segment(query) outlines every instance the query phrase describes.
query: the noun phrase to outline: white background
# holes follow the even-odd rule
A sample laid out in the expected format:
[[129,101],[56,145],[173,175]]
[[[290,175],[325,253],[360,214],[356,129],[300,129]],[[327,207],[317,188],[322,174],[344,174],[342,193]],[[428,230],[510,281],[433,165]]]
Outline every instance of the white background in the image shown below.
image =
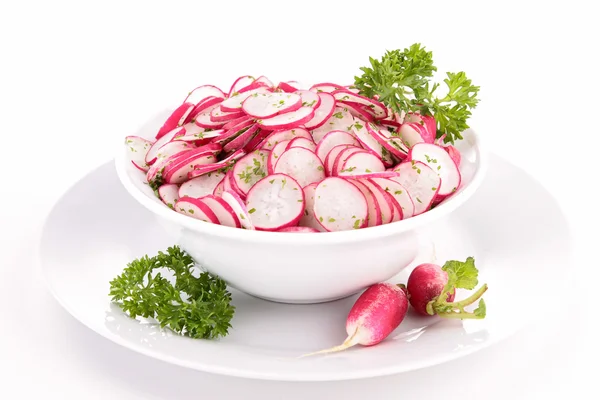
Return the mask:
[[[84,1],[0,1],[0,153],[2,162],[0,192],[0,399],[149,399],[248,398],[251,389],[261,399],[340,398],[505,399],[592,398],[597,372],[598,266],[597,249],[597,189],[598,85],[598,23],[593,1],[530,2],[402,1],[224,1]],[[474,113],[471,125],[485,137],[491,149],[535,176],[558,200],[572,224],[577,262],[563,268],[579,282],[576,287],[544,287],[544,276],[535,285],[544,295],[514,312],[535,314],[538,310],[550,310],[550,317],[500,344],[469,357],[429,369],[386,378],[330,384],[290,384],[243,380],[199,373],[160,362],[118,347],[85,328],[60,308],[47,291],[36,267],[34,250],[44,218],[60,195],[94,168],[110,159],[116,144],[154,112],[180,103],[189,89],[209,82],[225,87],[240,74],[266,75],[276,80],[349,82],[370,56],[379,57],[384,50],[408,46],[419,41],[432,50],[439,71],[465,70],[481,88],[481,103]],[[568,312],[551,312],[561,303]],[[527,193],[509,193],[521,197],[527,202]]]

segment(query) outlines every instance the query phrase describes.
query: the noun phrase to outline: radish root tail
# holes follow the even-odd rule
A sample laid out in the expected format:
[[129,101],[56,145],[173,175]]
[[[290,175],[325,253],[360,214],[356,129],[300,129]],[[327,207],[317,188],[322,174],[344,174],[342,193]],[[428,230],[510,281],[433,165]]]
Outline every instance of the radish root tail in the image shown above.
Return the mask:
[[358,344],[358,337],[357,335],[358,331],[358,327],[352,335],[347,337],[345,341],[340,345],[335,346],[330,348],[306,354],[299,356],[299,358],[309,357],[310,356],[337,352],[345,350]]

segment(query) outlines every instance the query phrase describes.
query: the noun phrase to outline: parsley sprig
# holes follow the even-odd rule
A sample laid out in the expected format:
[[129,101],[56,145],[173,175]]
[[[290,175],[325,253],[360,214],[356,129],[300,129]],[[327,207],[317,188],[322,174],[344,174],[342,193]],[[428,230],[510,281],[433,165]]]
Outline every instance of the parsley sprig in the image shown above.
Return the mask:
[[[110,282],[110,299],[132,318],[140,317],[156,319],[162,328],[167,327],[176,332],[194,338],[213,339],[227,335],[235,309],[231,302],[231,296],[224,281],[204,271],[197,277],[192,274],[195,269],[194,259],[177,246],[167,248],[167,252],[160,252],[154,257],[144,256],[129,263],[122,273]],[[167,271],[173,275],[174,284],[163,275]]]
[[363,74],[355,77],[355,87],[359,89],[360,94],[369,97],[378,96],[379,100],[394,111],[400,113],[418,112],[424,115],[433,115],[437,123],[436,138],[445,137],[445,142],[454,142],[458,139],[462,139],[461,132],[469,127],[467,122],[471,115],[471,110],[476,107],[479,101],[477,97],[480,87],[473,85],[464,72],[453,73],[448,72],[444,81],[449,92],[443,97],[437,97],[436,91],[441,84],[430,82],[434,72],[438,70],[433,64],[432,52],[426,50],[418,42],[406,49],[389,51],[384,54],[381,60],[370,58],[370,67],[361,67]]

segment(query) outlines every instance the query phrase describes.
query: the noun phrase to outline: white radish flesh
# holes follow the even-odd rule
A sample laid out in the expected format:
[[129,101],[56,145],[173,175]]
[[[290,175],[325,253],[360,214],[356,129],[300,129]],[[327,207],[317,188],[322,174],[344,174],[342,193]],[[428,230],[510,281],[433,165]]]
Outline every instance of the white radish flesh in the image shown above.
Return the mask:
[[404,117],[404,122],[415,123],[425,127],[425,133],[421,135],[425,143],[434,143],[436,138],[437,130],[437,124],[435,118],[432,116],[416,114],[417,113],[409,113]]
[[245,203],[243,201],[238,194],[230,190],[224,190],[220,197],[227,202],[234,212],[239,219],[242,228],[249,230],[256,230],[252,222]]
[[253,185],[267,175],[267,167],[268,157],[270,152],[265,150],[258,150],[248,154],[239,160],[234,166],[232,170],[232,174],[236,184],[242,194],[246,195]]
[[386,224],[391,223],[394,218],[394,208],[391,197],[385,193],[383,189],[377,185],[373,183],[368,179],[359,179],[359,182],[365,185],[371,192],[374,198],[379,206],[382,224]]
[[363,120],[365,122],[374,122],[375,118],[370,114],[364,110],[360,104],[351,102],[345,102],[341,101],[337,104],[348,109],[349,112],[357,119]]
[[372,191],[365,185],[359,180],[354,179],[352,182],[363,194],[367,202],[368,210],[368,219],[367,226],[369,227],[378,226],[382,224],[381,210],[377,201]]
[[346,89],[341,89],[332,93],[337,101],[349,101],[361,104],[370,108],[374,114],[377,119],[382,119],[387,117],[387,108],[383,104],[378,101],[357,94],[350,91]]
[[147,165],[151,165],[155,162],[160,148],[178,136],[184,136],[186,131],[182,127],[178,127],[165,134],[156,141],[150,148],[146,154],[145,161]]
[[241,223],[239,217],[235,213],[233,209],[226,201],[219,197],[209,194],[199,199],[199,201],[203,203],[210,208],[210,210],[214,213],[218,220],[220,225],[232,227],[237,228],[241,228]]
[[298,109],[302,106],[302,99],[299,94],[289,93],[271,93],[265,94],[255,93],[244,101],[242,105],[242,109],[246,114],[255,118],[269,118],[278,115],[294,111]]
[[189,103],[197,105],[202,101],[209,97],[225,98],[225,94],[221,90],[215,86],[211,85],[202,85],[192,90],[188,95],[184,101],[184,103]]
[[369,173],[381,172],[385,171],[385,167],[381,160],[374,154],[368,151],[361,151],[353,154],[349,157],[346,160],[340,167],[339,165],[338,175],[342,176],[347,175],[353,175]]
[[426,127],[417,123],[403,123],[399,130],[399,134],[403,141],[410,147],[411,147],[418,143],[424,143],[428,135]]
[[203,164],[195,166],[193,171],[188,173],[188,178],[190,179],[210,173],[227,167],[237,160],[244,156],[246,154],[243,150],[239,150],[230,155],[226,158],[216,163],[210,164]]
[[317,93],[307,90],[301,90],[293,92],[301,97],[302,106],[312,107],[312,108],[316,109],[320,106],[321,102],[321,98]]
[[309,138],[312,142],[312,136],[306,129],[302,128],[296,128],[294,129],[280,130],[272,132],[264,141],[259,147],[269,150],[273,150],[271,149],[280,142],[285,141],[289,141],[299,137]]
[[326,134],[332,131],[336,130],[340,130],[348,132],[351,132],[353,126],[355,121],[351,114],[349,112],[347,108],[341,107],[335,107],[333,114],[329,118],[325,123],[316,129],[313,129],[311,133],[312,133],[314,141],[318,144]]
[[166,134],[179,126],[182,119],[185,120],[190,113],[193,109],[195,105],[190,103],[183,103],[176,109],[173,112],[167,119],[159,130],[156,135],[156,139],[158,140]]
[[248,194],[246,204],[249,213],[253,224],[257,230],[275,231],[287,227],[296,225],[301,217],[304,210],[304,193],[301,186],[290,176],[283,174],[275,174],[267,177],[255,184]]
[[334,111],[336,102],[334,97],[327,93],[318,93],[319,100],[320,98],[319,106],[315,108],[315,112],[313,118],[309,121],[307,121],[305,125],[307,129],[315,129],[321,126],[330,118]]
[[259,126],[255,123],[246,130],[242,132],[238,135],[232,140],[223,147],[223,152],[228,153],[233,152],[241,149],[256,135],[259,130]]
[[221,104],[221,111],[228,112],[238,112],[242,110],[242,104],[246,99],[254,94],[269,93],[268,89],[261,87],[246,91],[241,93],[237,93],[224,100]]
[[320,182],[315,191],[315,202],[314,207],[315,215],[322,226],[328,231],[342,231],[346,230],[359,229],[367,225],[368,213],[368,206],[366,198],[360,190],[356,186],[346,179],[335,177],[329,177]]
[[175,206],[180,197],[179,194],[179,189],[177,185],[173,184],[162,184],[158,189],[158,193],[160,198],[163,202],[167,206],[173,210]]
[[267,118],[256,121],[262,128],[274,130],[279,129],[292,129],[304,124],[312,119],[314,115],[314,110],[310,107],[301,107],[294,111],[283,114],[277,115],[271,118]]
[[152,142],[143,138],[136,136],[127,136],[125,139],[125,144],[127,152],[128,157],[131,162],[143,171],[147,171],[149,167],[146,163],[146,155],[148,151],[152,146]]
[[173,141],[189,141],[193,142],[200,141],[213,138],[218,137],[224,133],[224,130],[220,129],[219,130],[215,130],[203,128],[199,126],[194,123],[188,123],[181,127],[185,129],[185,133],[183,136],[179,136],[173,139]]
[[157,150],[159,151],[156,156],[158,160],[167,158],[173,155],[177,154],[194,149],[195,145],[192,143],[181,141],[172,141],[167,143]]
[[275,86],[271,80],[264,76],[260,76],[254,81],[257,83],[263,83],[266,87],[270,88],[274,88]]
[[325,169],[327,175],[331,177],[334,172],[335,163],[338,157],[344,150],[349,148],[353,148],[359,151],[363,149],[362,148],[348,144],[341,145],[335,146],[330,150],[325,159],[324,165]]
[[418,215],[428,210],[431,206],[439,191],[441,180],[437,173],[426,164],[414,160],[407,162],[403,162],[393,169],[398,172],[399,176],[391,179],[399,183],[405,187],[413,200],[415,208],[414,215]]
[[360,147],[360,142],[351,134],[345,131],[336,130],[328,133],[323,137],[317,146],[315,152],[324,163],[327,155],[333,147],[340,145],[351,145],[355,146]]
[[211,164],[217,162],[213,152],[204,151],[204,152],[189,151],[180,156],[175,162],[166,166],[163,173],[164,180],[168,183],[181,183],[188,180],[188,173],[192,171],[196,165]]
[[267,168],[268,174],[274,174],[274,169],[282,153],[285,152],[290,141],[289,140],[285,140],[276,144],[270,153],[268,159],[267,164]]
[[223,126],[225,122],[216,122],[211,119],[211,113],[215,108],[220,106],[216,104],[204,110],[198,114],[194,118],[194,123],[199,126],[203,128],[217,129]]
[[236,92],[240,92],[243,89],[251,85],[255,80],[252,76],[246,75],[247,76],[242,76],[236,79],[230,89],[228,93],[228,97],[232,97]]
[[225,178],[219,183],[218,183],[214,190],[212,194],[218,197],[222,197],[223,191],[224,193],[224,186]]
[[184,182],[178,190],[179,197],[186,197],[199,198],[208,195],[212,195],[217,185],[223,181],[225,174],[221,172],[215,171],[194,178]]
[[303,137],[298,137],[296,138],[291,140],[288,144],[286,148],[286,150],[292,148],[299,147],[307,149],[313,152],[315,152],[316,149],[316,145],[312,139],[308,139]]
[[381,158],[385,165],[393,165],[393,161],[390,154],[381,144],[377,139],[370,134],[366,126],[359,122],[355,120],[352,130],[357,138],[361,143],[364,148],[370,150],[379,157]]
[[313,183],[317,183],[321,181],[325,178],[325,174],[323,164],[316,154],[310,150],[299,147],[295,147],[287,150],[282,153],[274,168],[274,172],[288,175],[295,179],[302,187]]
[[315,216],[314,211],[315,191],[318,184],[314,183],[304,187],[303,190],[304,191],[305,207],[301,218],[298,224],[299,226],[311,228],[321,232],[326,231],[317,220]]
[[333,83],[320,83],[313,85],[309,90],[319,93],[323,92],[328,93],[341,89],[344,89],[344,86]]
[[333,165],[330,171],[330,176],[337,176],[342,169],[342,167],[348,158],[353,154],[360,152],[367,152],[363,149],[358,147],[348,147],[348,148],[339,153],[335,160],[334,159]]
[[415,212],[415,206],[413,200],[410,195],[406,187],[394,180],[385,178],[372,178],[371,181],[379,186],[392,196],[399,205],[401,209],[402,213],[402,219],[406,219],[414,216]]
[[447,196],[455,192],[460,185],[461,181],[461,175],[457,166],[448,153],[443,147],[434,144],[420,143],[412,147],[408,157],[409,160],[421,161],[434,170],[441,179],[441,183],[438,194],[440,196]]
[[244,200],[246,195],[241,190],[237,185],[235,178],[233,174],[233,170],[229,170],[224,180],[224,190],[226,191],[230,191],[234,192],[243,200]]
[[213,109],[210,114],[210,118],[212,122],[228,122],[236,119],[241,117],[245,115],[244,111],[230,112],[225,112],[221,110],[220,106]]
[[231,128],[214,140],[215,143],[221,144],[225,144],[230,141],[247,131],[251,126],[255,125],[252,119],[246,119]]
[[197,199],[186,197],[182,197],[184,198],[180,198],[175,207],[175,210],[180,213],[202,221],[215,224],[219,224],[219,220],[211,209],[204,203]]

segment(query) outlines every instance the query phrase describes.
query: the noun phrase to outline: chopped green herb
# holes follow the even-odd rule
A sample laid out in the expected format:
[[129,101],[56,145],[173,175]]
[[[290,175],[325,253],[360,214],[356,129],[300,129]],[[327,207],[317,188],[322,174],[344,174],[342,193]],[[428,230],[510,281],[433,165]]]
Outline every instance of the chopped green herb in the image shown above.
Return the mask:
[[328,222],[332,223],[336,221],[334,218],[330,217],[328,220]]
[[194,214],[195,211],[192,209],[188,209],[188,211],[190,214]]
[[398,190],[393,193],[396,195],[400,195],[404,192],[402,190]]
[[253,214],[256,210],[257,209],[253,208],[249,210],[248,211],[249,214]]
[[432,191],[434,191],[438,189],[436,187],[432,187]]
[[339,119],[341,119],[343,118],[343,116],[341,112],[336,112],[338,113],[335,113],[331,116]]
[[321,217],[319,217],[319,221],[322,222],[323,222],[323,218]]
[[437,170],[440,170],[441,169],[441,165],[438,165]]
[[270,182],[268,183],[273,184],[275,180],[275,179],[273,179],[268,181]]
[[299,199],[296,201],[301,203],[304,201],[301,199]]
[[373,172],[369,169],[365,169],[365,172],[369,173]]
[[421,172],[420,168],[417,168],[417,173],[420,174]]
[[287,182],[287,181],[286,179],[282,179],[282,189],[284,188]]
[[245,218],[243,214],[241,212],[239,215],[240,219],[245,220]]
[[422,202],[417,196],[416,199],[419,203],[423,203]]
[[354,224],[353,227],[355,229],[359,229],[361,225],[361,221],[362,221],[361,219],[357,219]]
[[317,168],[318,171],[324,171],[324,170],[323,166],[319,165]]
[[364,126],[358,122],[355,122],[354,125],[356,128],[360,130],[363,129]]

